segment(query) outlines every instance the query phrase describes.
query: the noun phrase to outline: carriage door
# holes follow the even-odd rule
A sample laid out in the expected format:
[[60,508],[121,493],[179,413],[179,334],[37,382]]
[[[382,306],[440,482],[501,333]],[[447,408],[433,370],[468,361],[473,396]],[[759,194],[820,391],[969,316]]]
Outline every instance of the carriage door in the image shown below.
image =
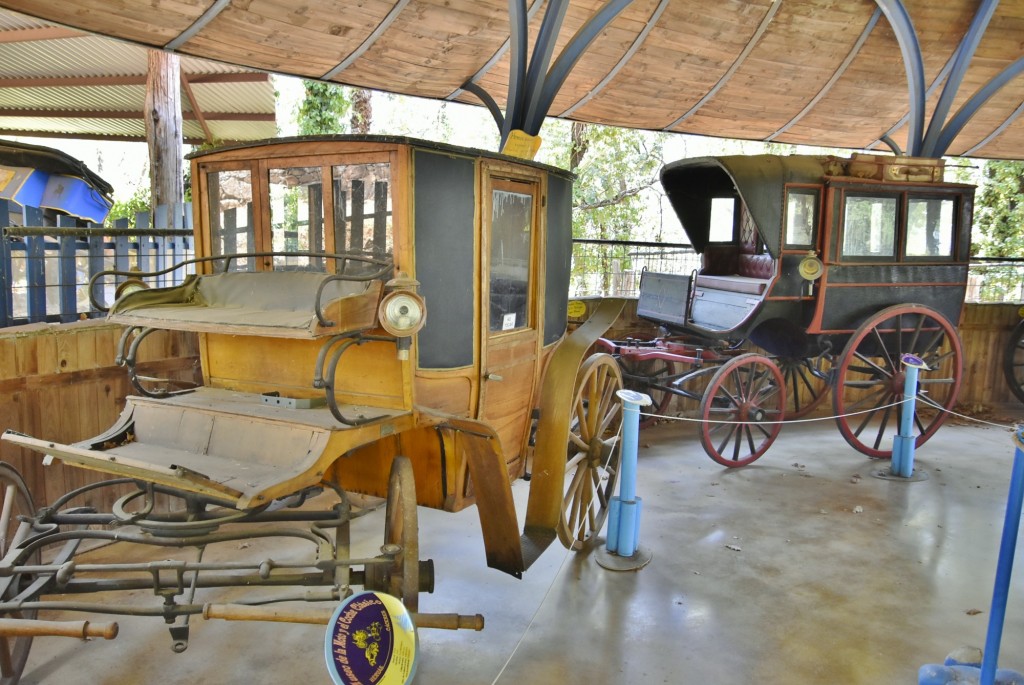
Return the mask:
[[481,286],[481,383],[479,416],[498,432],[511,477],[517,477],[522,471],[526,434],[529,429],[531,400],[536,379],[540,331],[539,310],[535,303],[538,275],[536,252],[539,244],[540,184],[538,180],[508,179],[485,173],[482,205],[481,271],[483,275]]

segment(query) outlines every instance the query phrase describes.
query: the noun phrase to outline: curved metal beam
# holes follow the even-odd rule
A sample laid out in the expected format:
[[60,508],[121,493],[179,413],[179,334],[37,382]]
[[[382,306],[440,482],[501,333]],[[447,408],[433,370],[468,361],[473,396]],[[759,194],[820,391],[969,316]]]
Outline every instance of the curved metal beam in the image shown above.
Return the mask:
[[536,135],[555,97],[569,74],[584,52],[602,31],[630,4],[632,0],[607,0],[603,6],[579,29],[562,51],[543,80],[540,97],[532,111],[532,116],[524,121],[523,129],[531,135]]
[[[485,74],[498,63],[508,50],[512,40],[508,38],[504,42],[484,64],[467,81],[467,83],[475,83]],[[545,0],[534,0],[527,13],[527,22],[529,23],[543,4]],[[465,86],[461,86],[444,98],[446,101],[452,101],[460,95],[463,91],[468,90]]]
[[730,67],[714,86],[696,103],[684,114],[663,128],[664,131],[669,131],[690,117],[717,93],[731,78],[750,54],[768,27],[781,5],[781,0],[775,0],[768,11],[750,40]]
[[885,143],[896,156],[903,156],[903,151],[895,141],[887,134],[884,134],[880,139],[881,142]]
[[500,146],[504,147],[515,121],[520,115],[527,71],[526,57],[528,41],[528,23],[525,0],[509,0],[510,40],[511,47],[509,81],[505,115],[500,132]]
[[619,72],[631,59],[644,43],[647,37],[656,25],[664,11],[668,6],[671,0],[661,0],[658,6],[652,14],[644,28],[633,42],[630,47],[606,76],[585,95],[567,109],[555,116],[562,117],[568,117],[576,110],[587,103],[601,91]]
[[876,25],[881,15],[881,10],[877,7],[845,58],[830,78],[801,111],[782,127],[763,140],[770,141],[787,130],[798,122],[812,110],[815,106],[831,89],[843,75],[856,57]]
[[[926,102],[932,96],[950,72],[955,58],[951,55],[926,91],[925,96]],[[873,149],[880,143],[884,143],[892,148],[891,137],[898,129],[904,126],[909,118],[909,114],[905,114],[877,140],[867,146],[866,149]]]
[[916,156],[920,153],[924,120],[925,97],[923,61],[919,42],[911,20],[902,0],[875,0],[877,5],[885,15],[894,31],[902,54],[908,82],[909,112],[908,118],[909,124],[907,150],[909,155]]
[[[528,122],[534,119],[541,101],[542,86],[555,46],[556,41],[569,5],[568,0],[550,0],[538,35],[536,39],[526,78],[526,92],[525,105],[522,122]],[[540,116],[541,120],[547,115],[546,109]]]
[[216,0],[204,13],[184,31],[163,46],[167,50],[176,50],[189,40],[223,11],[226,7],[230,5],[231,0]]
[[323,80],[330,80],[346,69],[367,51],[398,17],[410,0],[398,0],[387,15],[359,46],[342,61],[319,78]]
[[979,43],[999,3],[999,0],[982,0],[967,32],[956,49],[953,67],[934,110],[922,143],[921,154],[930,157],[940,157],[946,149],[940,149],[946,119],[958,91]]
[[969,157],[978,150],[984,147],[991,141],[998,136],[1024,113],[1024,103],[1023,101],[1005,121],[975,145],[961,153],[961,156]]
[[943,155],[956,137],[968,122],[987,101],[1006,84],[1024,72],[1024,57],[1020,57],[993,78],[966,101],[942,130],[936,142],[935,149],[936,156]]
[[504,124],[504,117],[500,109],[495,101],[485,89],[473,82],[468,81],[461,86],[460,91],[466,91],[475,95],[481,100],[493,117],[499,131],[503,130]]

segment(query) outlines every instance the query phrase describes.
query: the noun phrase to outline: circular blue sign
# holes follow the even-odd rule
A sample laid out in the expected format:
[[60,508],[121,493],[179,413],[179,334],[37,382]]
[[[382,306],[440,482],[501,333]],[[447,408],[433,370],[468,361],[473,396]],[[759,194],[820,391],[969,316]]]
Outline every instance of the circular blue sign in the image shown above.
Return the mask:
[[361,592],[346,599],[333,614],[325,637],[325,658],[334,685],[409,685],[415,675],[417,638],[411,615],[399,599],[385,593]]

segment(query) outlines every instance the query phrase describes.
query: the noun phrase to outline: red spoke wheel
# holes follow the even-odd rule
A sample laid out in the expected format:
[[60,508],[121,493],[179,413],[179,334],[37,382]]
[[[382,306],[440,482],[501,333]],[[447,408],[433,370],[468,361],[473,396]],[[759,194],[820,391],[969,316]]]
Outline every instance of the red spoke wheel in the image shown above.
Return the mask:
[[833,404],[839,430],[849,444],[869,457],[888,460],[892,454],[892,439],[899,429],[906,376],[901,357],[905,354],[914,355],[925,363],[929,369],[920,371],[915,395],[913,425],[916,436],[915,446],[920,446],[934,434],[946,418],[946,411],[954,407],[961,383],[963,356],[960,338],[948,320],[938,312],[924,305],[908,304],[889,307],[869,318],[855,331],[843,351],[837,371]]
[[676,374],[675,362],[656,358],[639,358],[627,355],[618,357],[624,388],[645,394],[651,398],[652,406],[642,408],[639,425],[640,429],[653,425],[658,421],[658,417],[649,415],[665,415],[675,394],[665,388]]
[[831,387],[830,378],[832,363],[831,355],[823,354],[813,358],[779,358],[775,360],[783,376],[786,390],[786,405],[784,419],[789,420],[802,418],[818,407],[827,396]]
[[612,356],[604,353],[590,356],[583,364],[578,372],[569,427],[567,458],[565,476],[565,493],[557,532],[560,540],[568,549],[581,549],[601,531],[608,511],[608,506],[619,478],[621,459],[620,441],[622,418],[622,404],[615,394],[624,387],[618,364]]
[[[11,550],[19,545],[31,530],[31,524],[18,517],[33,517],[35,510],[30,493],[23,479],[17,470],[5,463],[0,463],[0,536],[0,558],[6,557]],[[31,635],[23,636],[0,636],[0,685],[17,685],[26,664],[33,639]],[[3,601],[12,601],[32,579],[19,573],[0,580],[0,595]],[[19,610],[3,614],[3,618],[26,619],[31,620],[37,617],[37,610]],[[40,553],[35,551],[20,563],[38,565],[40,560]]]
[[1012,331],[1007,342],[1004,353],[1003,366],[1004,376],[1012,393],[1022,402],[1024,402],[1024,321],[1020,321]]
[[782,372],[771,359],[761,355],[750,353],[733,358],[721,367],[711,379],[700,404],[700,440],[707,454],[715,461],[727,467],[741,467],[753,462],[765,453],[778,435],[786,406],[786,391]]

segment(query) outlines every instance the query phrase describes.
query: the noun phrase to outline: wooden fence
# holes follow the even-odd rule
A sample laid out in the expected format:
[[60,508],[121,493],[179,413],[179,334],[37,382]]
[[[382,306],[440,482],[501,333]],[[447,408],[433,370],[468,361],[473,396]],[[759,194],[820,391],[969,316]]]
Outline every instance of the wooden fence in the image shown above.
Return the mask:
[[[5,200],[0,201],[0,327],[39,322],[69,322],[102,315],[90,303],[88,288],[90,277],[106,269],[156,271],[194,256],[191,207],[188,203],[172,207],[158,206],[154,211],[138,213],[134,229],[126,219],[115,221],[113,228],[91,225],[79,226],[73,217],[56,216],[37,208],[22,208]],[[124,278],[120,277],[96,286],[95,296],[102,303],[111,301],[114,289]],[[151,285],[158,287],[180,283],[186,274],[181,269],[152,279]]]

